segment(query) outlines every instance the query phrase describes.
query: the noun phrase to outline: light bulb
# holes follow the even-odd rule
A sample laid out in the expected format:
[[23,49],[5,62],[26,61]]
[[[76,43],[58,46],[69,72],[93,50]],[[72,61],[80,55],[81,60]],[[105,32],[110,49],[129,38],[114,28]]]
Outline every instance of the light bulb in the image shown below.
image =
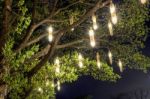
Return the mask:
[[43,91],[41,87],[40,88],[39,86],[38,91],[42,93]]
[[95,13],[92,17],[93,25],[93,29],[96,30],[98,29],[96,16]]
[[78,64],[81,69],[83,66],[83,58],[81,54],[79,52],[78,58],[79,64]]
[[89,36],[94,36],[94,32],[93,29],[90,29],[89,32]]
[[92,19],[93,23],[96,23],[96,15],[94,15],[96,14],[92,15]]
[[115,14],[111,16],[111,19],[113,24],[117,24],[117,15]]
[[97,23],[93,23],[93,29],[96,30],[98,29],[98,27]]
[[52,35],[53,31],[53,29],[50,25],[47,30],[48,30],[48,40],[50,43],[53,39],[53,33]]
[[100,56],[98,52],[97,51],[96,57],[97,61],[97,65],[100,70],[101,67]]
[[146,0],[141,0],[141,3],[144,4],[148,1]]
[[94,47],[95,47],[96,43],[95,44],[95,40],[92,40],[90,43],[91,46]]
[[57,81],[57,89],[59,92],[60,88],[60,83],[61,82]]
[[60,73],[60,67],[58,65],[56,68],[56,73]]
[[118,63],[118,65],[121,73],[122,71],[123,73],[123,66],[121,60],[119,58]]
[[108,55],[110,63],[111,65],[112,63],[112,54],[109,49]]
[[94,33],[93,29],[90,29],[89,32],[90,41],[90,45],[93,47],[95,47],[96,44],[95,40]]
[[56,65],[60,65],[60,62],[58,58],[56,58],[55,63]]
[[79,63],[79,67],[82,68],[83,66],[83,64],[81,60]]
[[111,36],[113,36],[113,29],[112,24],[109,20],[108,25],[109,31]]
[[60,62],[58,58],[56,58],[55,63],[56,67],[55,71],[57,72],[55,73],[60,73]]
[[110,12],[111,14],[116,13],[116,9],[114,4],[112,2],[110,5]]
[[71,31],[74,31],[74,28],[72,28]]

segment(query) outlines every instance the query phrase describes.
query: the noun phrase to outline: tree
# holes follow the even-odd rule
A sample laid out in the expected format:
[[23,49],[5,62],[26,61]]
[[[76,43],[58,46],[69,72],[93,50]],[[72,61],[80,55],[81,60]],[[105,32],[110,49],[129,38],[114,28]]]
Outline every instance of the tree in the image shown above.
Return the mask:
[[[90,75],[97,79],[102,80],[115,81],[120,78],[119,74],[115,73],[111,64],[116,65],[119,59],[119,65],[121,72],[127,66],[133,69],[139,69],[146,72],[150,65],[150,59],[142,54],[141,49],[144,48],[144,41],[146,40],[148,33],[148,28],[145,23],[149,19],[148,12],[148,3],[142,4],[136,0],[124,0],[120,1],[102,0],[31,0],[33,1],[25,0],[1,0],[0,3],[3,7],[1,8],[1,25],[0,30],[2,30],[0,36],[0,57],[0,90],[1,96],[3,97],[15,99],[26,98],[32,98],[41,99],[54,98],[56,87],[60,91],[60,84],[66,82],[71,82],[76,80],[83,75]],[[117,9],[115,14],[115,9],[110,13],[109,8],[110,4],[113,8],[115,3]],[[88,35],[88,29],[92,35],[90,35],[90,41]],[[98,30],[93,31],[94,28],[95,30],[98,23]],[[91,41],[93,48],[91,48],[89,42]],[[117,17],[118,16],[118,23],[115,25]],[[109,21],[109,30],[107,27]],[[95,31],[95,38],[93,35]],[[77,66],[79,62],[80,67]],[[96,40],[96,46],[94,47],[95,43]],[[111,35],[108,35],[110,31]],[[99,60],[100,56],[102,60]],[[92,25],[94,25],[92,29]]]

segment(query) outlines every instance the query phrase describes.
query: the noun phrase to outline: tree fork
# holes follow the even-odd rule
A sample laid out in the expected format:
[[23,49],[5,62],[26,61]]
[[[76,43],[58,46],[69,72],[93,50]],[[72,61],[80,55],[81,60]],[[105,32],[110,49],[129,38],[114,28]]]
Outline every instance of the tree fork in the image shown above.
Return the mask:
[[111,0],[109,0],[101,4],[101,1],[98,1],[94,7],[79,19],[78,21],[71,25],[62,29],[63,30],[58,31],[58,33],[56,34],[58,34],[55,39],[51,46],[50,51],[49,49],[48,54],[44,57],[45,58],[41,60],[35,67],[31,69],[32,70],[27,73],[27,77],[30,78],[40,70],[47,61],[51,58],[55,51],[57,44],[59,41],[62,35],[68,31],[72,28],[76,27],[83,22],[94,13],[100,8],[102,8],[111,2]]

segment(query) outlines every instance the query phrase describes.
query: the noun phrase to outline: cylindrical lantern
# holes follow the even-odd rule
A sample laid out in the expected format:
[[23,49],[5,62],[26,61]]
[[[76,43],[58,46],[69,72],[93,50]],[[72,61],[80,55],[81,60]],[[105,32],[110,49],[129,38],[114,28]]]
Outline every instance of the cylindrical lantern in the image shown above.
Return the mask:
[[48,29],[48,41],[51,42],[52,42],[53,38],[53,30],[52,26],[49,26]]
[[100,70],[101,67],[100,56],[98,52],[96,53],[97,65]]
[[89,31],[90,43],[90,45],[93,47],[95,47],[96,44],[94,34],[94,32],[91,28]]

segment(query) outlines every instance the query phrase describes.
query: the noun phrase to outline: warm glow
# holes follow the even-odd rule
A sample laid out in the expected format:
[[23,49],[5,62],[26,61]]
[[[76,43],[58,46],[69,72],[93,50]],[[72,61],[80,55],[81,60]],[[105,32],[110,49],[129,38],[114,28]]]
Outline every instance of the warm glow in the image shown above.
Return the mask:
[[92,17],[93,25],[93,29],[96,30],[98,29],[96,16],[95,13]]
[[90,43],[92,47],[95,47],[96,44],[94,38]]
[[117,15],[115,14],[111,16],[111,19],[113,24],[117,24]]
[[110,11],[112,23],[115,24],[117,23],[117,18],[115,5],[112,3],[110,5]]
[[110,64],[112,64],[112,54],[110,50],[109,49],[108,55]]
[[111,14],[116,13],[116,9],[114,4],[112,2],[110,5],[110,12]]
[[[74,22],[74,17],[72,15],[70,18],[70,24],[71,26]],[[74,31],[74,28],[72,28],[71,31]]]
[[91,28],[89,31],[90,43],[90,45],[93,47],[95,47],[96,44],[94,34],[94,32]]
[[148,1],[146,0],[141,0],[141,3],[144,4]]
[[50,25],[48,28],[48,41],[51,42],[52,42],[53,38],[53,33],[52,35],[53,31],[53,29]]
[[109,20],[108,25],[109,31],[111,36],[113,36],[113,29],[112,24]]
[[96,57],[97,61],[97,65],[100,70],[101,67],[100,56],[98,52],[97,51]]
[[56,68],[56,73],[60,73],[60,69],[58,65]]
[[59,92],[60,88],[60,83],[61,82],[57,81],[57,89]]
[[97,23],[93,23],[93,29],[96,30],[98,29],[98,27]]
[[60,65],[60,62],[58,58],[56,58],[55,63],[56,65]]
[[42,88],[40,86],[38,89],[39,92],[43,92]]
[[74,28],[72,28],[71,31],[74,31]]
[[92,19],[93,23],[96,23],[96,15],[94,15],[96,14],[92,15]]
[[56,58],[55,62],[56,68],[55,72],[56,70],[56,73],[60,73],[60,62],[58,58]]
[[78,58],[79,64],[78,64],[81,69],[83,66],[83,58],[81,54],[79,52]]
[[121,60],[119,58],[118,65],[121,73],[122,71],[123,73],[123,66]]

